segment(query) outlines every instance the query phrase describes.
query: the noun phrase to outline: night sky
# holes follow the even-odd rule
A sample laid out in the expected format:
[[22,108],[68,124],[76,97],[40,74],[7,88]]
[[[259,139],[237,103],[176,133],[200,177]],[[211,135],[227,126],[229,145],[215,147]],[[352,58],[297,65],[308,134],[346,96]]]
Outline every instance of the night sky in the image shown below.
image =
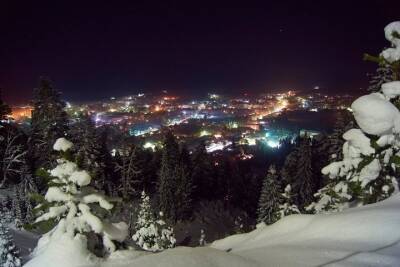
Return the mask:
[[383,29],[387,23],[400,19],[400,1],[284,1],[200,1],[54,1],[0,1],[0,83],[5,99],[12,103],[28,101],[40,76],[49,76],[58,89],[62,91],[65,99],[73,101],[92,100],[141,92],[156,92],[166,89],[176,94],[199,95],[209,91],[224,93],[255,93],[286,89],[305,89],[319,86],[333,92],[343,92],[367,86],[366,72],[374,70],[374,64],[361,61],[363,52],[377,54],[387,43],[384,38]]

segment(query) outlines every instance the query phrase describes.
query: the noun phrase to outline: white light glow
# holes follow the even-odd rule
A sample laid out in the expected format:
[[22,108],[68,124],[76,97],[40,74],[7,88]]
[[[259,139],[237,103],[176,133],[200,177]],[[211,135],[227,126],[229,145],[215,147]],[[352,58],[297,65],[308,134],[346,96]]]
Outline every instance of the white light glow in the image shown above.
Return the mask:
[[279,147],[279,142],[271,140],[268,140],[267,143],[268,146],[274,148],[275,148]]

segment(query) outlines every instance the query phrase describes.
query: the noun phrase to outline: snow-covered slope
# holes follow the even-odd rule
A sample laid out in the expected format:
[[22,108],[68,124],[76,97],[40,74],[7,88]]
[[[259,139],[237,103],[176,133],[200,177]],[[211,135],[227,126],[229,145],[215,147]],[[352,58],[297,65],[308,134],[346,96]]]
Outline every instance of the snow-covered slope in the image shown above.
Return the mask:
[[323,265],[336,266],[400,266],[400,195],[398,194],[393,197],[377,204],[351,209],[338,213],[327,215],[294,215],[287,217],[271,226],[262,226],[248,234],[234,236],[215,242],[212,246],[218,249],[227,250],[231,253],[263,263],[267,266],[319,266]]
[[[96,266],[107,267],[132,267],[136,266],[147,267],[163,266],[186,267],[193,266],[198,267],[203,266],[214,267],[227,266],[231,267],[242,266],[400,266],[400,193],[380,203],[357,208],[349,209],[343,212],[327,215],[292,215],[270,226],[261,225],[251,233],[233,236],[214,242],[210,247],[196,248],[179,247],[155,254],[135,251],[117,251],[107,260],[92,259],[83,253],[76,253],[76,249],[68,249],[68,242],[64,240],[63,244],[58,248],[54,248],[48,253],[44,252],[38,255],[35,260],[25,266],[38,266],[43,267],[50,266],[81,266],[92,267]],[[79,265],[79,257],[86,259]]]

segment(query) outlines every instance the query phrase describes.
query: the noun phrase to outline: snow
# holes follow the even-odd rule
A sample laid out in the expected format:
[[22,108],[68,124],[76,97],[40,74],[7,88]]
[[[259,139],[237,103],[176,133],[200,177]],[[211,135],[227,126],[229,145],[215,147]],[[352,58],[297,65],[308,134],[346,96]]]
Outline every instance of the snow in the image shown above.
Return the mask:
[[381,89],[386,98],[391,99],[400,96],[400,81],[391,81],[393,82],[389,82],[382,84]]
[[394,21],[396,22],[389,23],[384,29],[385,34],[385,38],[394,45],[399,46],[400,46],[400,39],[396,38],[393,36],[393,32],[398,32],[396,33],[400,34],[400,21]]
[[69,176],[74,172],[77,170],[77,166],[75,163],[68,161],[64,159],[59,159],[57,160],[58,164],[55,168],[50,171],[50,175],[54,177],[56,177],[62,180],[66,179]]
[[388,62],[392,63],[396,61],[400,60],[400,48],[389,48],[381,52],[381,54]]
[[[104,253],[110,253],[116,250],[116,246],[112,240],[125,240],[128,235],[128,226],[124,223],[113,223],[105,218],[97,208],[98,206],[107,211],[111,210],[115,206],[110,202],[118,199],[109,199],[104,195],[88,185],[91,183],[91,177],[86,170],[80,170],[76,164],[64,158],[57,159],[58,165],[50,171],[51,178],[51,185],[48,189],[45,195],[45,200],[49,203],[50,207],[46,212],[36,219],[36,222],[47,221],[53,218],[58,223],[51,231],[40,238],[38,244],[34,252],[35,255],[46,254],[50,249],[48,244],[59,241],[63,235],[70,238],[78,236],[83,233],[87,233],[91,232],[101,235],[103,239]],[[67,149],[72,146],[66,139],[58,139],[55,146],[61,150]],[[78,241],[74,240],[69,243],[73,244]],[[65,157],[65,154],[59,153]]]
[[72,148],[73,144],[73,143],[64,138],[58,138],[53,146],[53,149],[56,151],[64,151],[64,152]]
[[101,207],[107,210],[111,210],[112,209],[114,205],[112,204],[103,197],[105,196],[96,193],[92,193],[94,194],[87,195],[82,198],[82,201],[87,204],[94,203],[99,203],[100,207]]
[[361,187],[363,188],[370,182],[374,180],[379,176],[381,169],[381,167],[378,159],[375,159],[372,161],[362,169],[358,178],[359,181],[361,181]]
[[49,188],[45,195],[45,199],[50,202],[54,202],[67,201],[71,200],[73,198],[71,195],[64,192],[58,187],[49,187]]
[[395,140],[394,136],[391,134],[389,135],[384,135],[379,138],[376,143],[381,147],[383,147],[387,145],[392,145]]
[[105,236],[106,236],[112,240],[117,240],[115,241],[123,242],[128,235],[128,225],[124,222],[120,222],[118,223],[106,224],[104,228],[104,232]]
[[384,156],[383,160],[383,164],[386,165],[390,163],[390,160],[393,155],[393,148],[389,148],[384,151],[383,152]]
[[379,93],[373,93],[371,94],[362,96],[357,99],[353,102],[351,106],[357,123],[360,127],[365,133],[379,136],[390,133],[394,127],[396,120],[399,120],[400,114],[399,110],[391,103],[385,99],[383,95]]
[[357,149],[361,154],[366,155],[370,155],[374,153],[375,153],[375,149],[371,147],[370,140],[369,138],[365,136],[363,132],[359,129],[351,129],[349,130],[343,134],[343,139],[345,139],[351,147]]
[[390,63],[400,60],[400,39],[395,37],[393,33],[395,32],[400,35],[400,21],[396,21],[391,23],[386,26],[384,30],[386,39],[391,42],[392,46],[391,48],[388,48],[383,51],[382,50],[381,56],[382,56]]
[[224,250],[230,249],[231,253],[255,260],[267,266],[317,266],[329,263],[334,266],[398,266],[400,255],[398,251],[400,247],[400,233],[396,230],[400,224],[400,214],[396,214],[400,211],[400,194],[379,203],[358,208],[353,208],[339,213],[315,215],[293,215],[285,218],[272,226],[261,226],[251,233],[227,238],[213,243],[212,247]]
[[283,195],[282,196],[284,200],[284,202],[281,206],[280,204],[279,207],[280,218],[293,214],[299,214],[300,212],[297,206],[293,204],[291,189],[292,190],[290,183],[285,187]]
[[[48,243],[46,247],[46,254],[40,254],[36,257],[31,260],[24,266],[37,267],[51,267],[55,266],[60,267],[87,266],[97,266],[97,263],[101,261],[91,254],[89,252],[87,249],[87,238],[83,235],[79,234],[74,237],[62,235]],[[69,256],[66,258],[67,254]]]
[[37,243],[38,237],[37,235],[27,231],[19,229],[16,229],[12,227],[11,226],[10,231],[13,237],[13,239],[16,245],[20,251],[20,254],[22,262],[23,263],[30,259],[29,255],[34,247],[35,247]]
[[88,253],[85,246],[86,240],[84,236],[78,235],[76,237],[60,236],[57,241],[53,239],[46,252],[40,254],[25,266],[30,267],[52,267],[56,261],[58,267],[76,267],[80,266],[91,267],[130,267],[139,266],[144,267],[165,266],[182,267],[263,266],[319,266],[323,265],[336,266],[397,266],[400,261],[400,233],[398,229],[400,222],[400,195],[396,194],[387,200],[371,205],[355,208],[332,214],[306,215],[294,215],[288,216],[272,225],[259,224],[257,229],[247,234],[234,235],[212,243],[210,247],[189,248],[181,247],[170,249],[160,253],[148,253],[131,249],[115,252],[111,254],[109,258],[102,260]]
[[89,225],[92,230],[96,233],[102,233],[103,229],[103,224],[101,220],[90,212],[90,208],[88,205],[80,203],[78,206],[78,207],[81,212],[81,216],[79,216],[79,221],[80,219],[81,223]]
[[65,205],[61,205],[63,206],[54,206],[49,208],[49,211],[36,219],[35,222],[45,221],[54,218],[58,218],[65,213],[68,209],[69,208]]
[[91,180],[91,176],[84,170],[82,171],[77,171],[73,172],[69,178],[69,180],[80,186],[85,186],[90,184]]

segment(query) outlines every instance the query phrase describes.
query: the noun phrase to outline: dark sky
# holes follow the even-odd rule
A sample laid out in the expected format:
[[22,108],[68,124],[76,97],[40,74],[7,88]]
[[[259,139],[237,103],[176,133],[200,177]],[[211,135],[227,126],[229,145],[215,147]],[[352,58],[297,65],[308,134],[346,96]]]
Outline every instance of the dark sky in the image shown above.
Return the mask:
[[196,95],[209,91],[227,93],[248,92],[252,93],[289,88],[302,89],[318,85],[332,91],[343,91],[356,89],[367,84],[366,72],[374,69],[374,64],[361,61],[363,52],[378,53],[387,43],[384,38],[383,28],[387,23],[400,18],[400,1],[377,0],[373,1],[285,1],[195,1],[189,0],[180,2],[168,1],[18,1],[0,1],[0,83],[5,99],[13,103],[29,100],[40,76],[49,76],[67,100],[90,100],[132,93],[158,91],[162,89]]

